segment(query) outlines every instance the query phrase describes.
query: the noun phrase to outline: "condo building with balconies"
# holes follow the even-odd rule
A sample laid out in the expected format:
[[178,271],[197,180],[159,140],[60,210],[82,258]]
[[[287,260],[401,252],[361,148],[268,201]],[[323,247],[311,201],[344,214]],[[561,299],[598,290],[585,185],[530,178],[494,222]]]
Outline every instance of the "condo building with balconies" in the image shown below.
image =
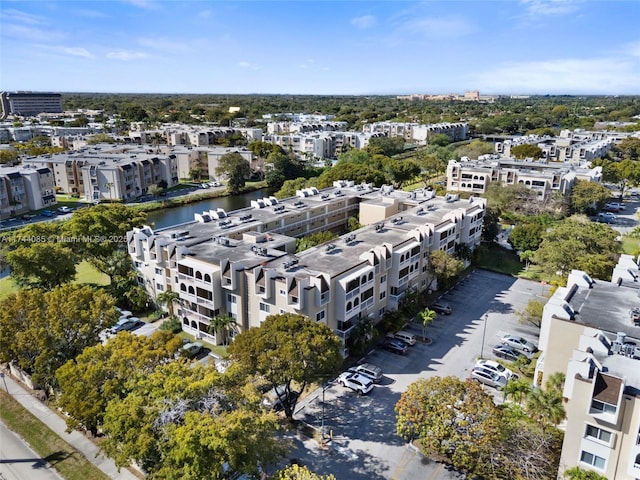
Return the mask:
[[[199,213],[193,222],[155,231],[149,226],[128,232],[128,248],[141,284],[153,298],[165,291],[174,291],[180,295],[178,313],[185,331],[219,344],[225,340],[209,330],[211,318],[225,313],[234,318],[238,332],[257,326],[269,315],[288,312],[303,314],[312,320],[324,322],[341,337],[345,346],[348,338],[358,324],[365,321],[378,322],[386,310],[396,309],[401,298],[410,290],[422,291],[437,286],[428,269],[429,253],[438,249],[453,253],[460,244],[473,249],[480,244],[485,201],[479,198],[462,200],[455,196],[435,197],[431,191],[398,192],[389,186],[378,189],[341,180],[331,188],[320,190],[310,188],[298,191],[296,197],[281,200],[271,197],[253,201],[251,207],[233,212],[218,210]],[[349,216],[358,216],[363,227],[324,244],[301,252],[295,252],[295,238],[322,231],[345,231]]]
[[18,167],[0,167],[0,218],[7,218],[31,211],[45,208],[56,204],[54,174],[47,166],[31,166],[27,165]]
[[640,305],[637,278],[640,273],[637,263],[628,255],[623,255],[614,271],[611,281],[594,280],[582,271],[572,271],[568,278],[567,287],[559,287],[544,307],[539,343],[540,355],[537,361],[534,382],[536,386],[543,386],[552,373],[563,372],[566,377],[562,396],[566,414],[565,433],[558,475],[575,466],[594,471],[611,480],[631,480],[640,478],[640,325],[631,315]]
[[491,155],[486,155],[477,160],[470,160],[464,156],[461,160],[450,160],[447,165],[446,178],[448,191],[467,192],[479,195],[485,193],[490,183],[495,182],[505,185],[522,185],[536,192],[540,200],[546,200],[556,192],[566,196],[570,193],[577,179],[602,183],[602,167],[595,167],[591,168],[568,163],[550,163],[545,160],[536,161],[530,160],[524,160],[520,161]]

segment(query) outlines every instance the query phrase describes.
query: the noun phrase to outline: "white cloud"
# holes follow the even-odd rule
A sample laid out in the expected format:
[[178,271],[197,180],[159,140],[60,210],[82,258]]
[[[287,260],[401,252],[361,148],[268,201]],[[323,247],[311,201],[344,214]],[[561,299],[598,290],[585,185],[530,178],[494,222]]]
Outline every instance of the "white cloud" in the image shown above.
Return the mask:
[[126,61],[136,60],[140,59],[147,58],[148,55],[142,52],[129,51],[123,50],[115,51],[106,53],[106,57],[110,59]]
[[636,41],[636,42],[629,43],[624,46],[623,47],[623,51],[627,54],[633,57],[640,57],[640,41]]
[[52,30],[14,24],[2,24],[2,32],[3,36],[10,37],[29,43],[36,42],[50,42],[61,39],[66,37],[67,35],[60,31]]
[[640,94],[640,67],[636,62],[621,58],[595,58],[593,59],[555,59],[543,61],[503,63],[492,70],[470,76],[477,88],[483,91],[495,93],[526,93],[609,94]]
[[209,18],[212,14],[213,13],[212,10],[203,10],[198,13],[197,16],[201,18]]
[[126,0],[128,4],[129,3],[134,6],[145,9],[153,9],[157,8],[157,5],[154,1],[150,0]]
[[145,37],[139,39],[138,42],[141,46],[158,50],[171,52],[184,51],[188,49],[188,45],[183,42],[167,38],[153,37]]
[[80,47],[66,47],[65,49],[64,47],[64,52],[68,54],[73,56],[77,56],[92,59],[95,57],[89,51],[84,48]]
[[253,70],[260,70],[264,67],[263,66],[255,64],[251,64],[251,63],[245,61],[237,62],[237,66],[248,69]]
[[91,18],[107,18],[110,16],[105,13],[97,10],[87,9],[74,9],[70,12],[80,17]]
[[431,38],[456,37],[465,36],[475,31],[475,27],[465,19],[452,17],[443,17],[439,18],[431,17],[418,17],[409,19],[402,24],[398,30],[400,33],[404,32],[412,34],[416,34]]
[[558,16],[570,14],[576,12],[579,8],[578,4],[581,3],[581,0],[521,0],[521,2],[525,7],[526,13],[529,17],[554,16]]
[[1,12],[1,18],[3,23],[10,22],[15,22],[32,25],[48,23],[44,17],[23,12],[18,10],[12,9],[8,9]]
[[361,29],[367,29],[372,27],[376,25],[377,21],[375,16],[371,15],[363,15],[365,16],[356,17],[351,20],[351,24],[355,26],[356,28]]

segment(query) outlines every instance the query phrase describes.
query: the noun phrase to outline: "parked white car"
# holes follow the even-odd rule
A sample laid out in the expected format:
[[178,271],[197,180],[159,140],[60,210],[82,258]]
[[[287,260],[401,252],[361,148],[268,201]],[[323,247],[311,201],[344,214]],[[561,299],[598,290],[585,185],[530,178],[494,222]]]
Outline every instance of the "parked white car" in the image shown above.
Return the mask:
[[517,379],[520,377],[511,370],[507,368],[503,365],[495,361],[489,360],[478,360],[474,368],[482,367],[500,375],[504,376],[508,379]]
[[360,395],[368,393],[373,389],[374,385],[372,380],[368,377],[364,375],[357,373],[348,371],[343,373],[338,377],[337,382],[346,387],[351,389],[355,391]]

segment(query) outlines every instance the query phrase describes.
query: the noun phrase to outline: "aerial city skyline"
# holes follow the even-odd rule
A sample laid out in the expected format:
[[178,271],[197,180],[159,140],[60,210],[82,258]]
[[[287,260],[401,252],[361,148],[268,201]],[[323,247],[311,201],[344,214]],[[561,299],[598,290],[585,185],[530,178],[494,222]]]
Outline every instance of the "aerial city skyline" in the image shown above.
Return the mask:
[[638,2],[524,0],[509,2],[434,1],[426,2],[226,2],[133,0],[96,2],[4,2],[0,7],[2,53],[0,57],[0,90],[145,93],[312,94],[346,95],[430,93],[434,94],[478,90],[485,94],[587,94],[630,95],[640,93],[640,38],[636,23],[640,9]]

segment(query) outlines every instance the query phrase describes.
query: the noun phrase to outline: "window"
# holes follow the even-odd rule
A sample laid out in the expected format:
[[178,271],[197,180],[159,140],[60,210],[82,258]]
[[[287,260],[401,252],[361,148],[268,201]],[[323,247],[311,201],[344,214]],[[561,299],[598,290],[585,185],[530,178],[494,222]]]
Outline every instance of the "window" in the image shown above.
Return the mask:
[[227,294],[227,301],[232,304],[236,304],[237,302],[236,296],[231,294]]
[[286,296],[286,291],[284,289],[280,289],[279,292],[279,294],[284,296],[285,294]]
[[382,275],[380,278],[380,282],[381,284],[386,282],[387,278],[387,276],[386,275]]
[[611,438],[612,436],[611,432],[602,429],[591,425],[586,426],[585,436],[599,440],[608,444],[611,442]]
[[580,461],[587,464],[602,470],[606,469],[605,468],[605,459],[593,454],[588,452],[582,451],[580,457]]
[[322,310],[316,314],[316,321],[319,321],[324,320],[325,316],[325,310]]
[[155,272],[156,274],[161,275],[163,272],[161,268],[155,268]]
[[163,285],[159,283],[156,284],[156,289],[159,291],[163,291],[164,289],[164,285]]
[[260,302],[259,307],[261,312],[262,311],[268,313],[270,312],[270,305]]
[[386,291],[384,291],[380,293],[379,298],[381,300],[383,300],[386,296]]
[[615,414],[617,409],[615,405],[613,405],[599,401],[594,399],[591,404],[592,410],[595,410],[596,412],[607,413]]

